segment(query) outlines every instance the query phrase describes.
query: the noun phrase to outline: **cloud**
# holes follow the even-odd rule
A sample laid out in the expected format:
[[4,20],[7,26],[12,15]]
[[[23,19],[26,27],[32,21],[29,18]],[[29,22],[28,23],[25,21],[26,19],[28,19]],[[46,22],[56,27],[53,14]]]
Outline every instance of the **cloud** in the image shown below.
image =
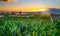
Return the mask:
[[11,2],[17,2],[17,0],[0,0],[0,1]]

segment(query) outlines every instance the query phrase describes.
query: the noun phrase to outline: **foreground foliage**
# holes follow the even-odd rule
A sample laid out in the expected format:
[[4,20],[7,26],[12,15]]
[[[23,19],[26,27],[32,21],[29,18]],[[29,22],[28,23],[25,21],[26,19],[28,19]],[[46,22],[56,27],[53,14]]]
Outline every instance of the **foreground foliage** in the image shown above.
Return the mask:
[[58,30],[60,30],[59,28],[60,26],[60,20],[54,20],[53,24],[51,21],[52,20],[46,19],[34,19],[30,18],[32,19],[28,18],[0,18],[0,36],[60,36],[60,33],[59,35],[60,32],[58,34]]

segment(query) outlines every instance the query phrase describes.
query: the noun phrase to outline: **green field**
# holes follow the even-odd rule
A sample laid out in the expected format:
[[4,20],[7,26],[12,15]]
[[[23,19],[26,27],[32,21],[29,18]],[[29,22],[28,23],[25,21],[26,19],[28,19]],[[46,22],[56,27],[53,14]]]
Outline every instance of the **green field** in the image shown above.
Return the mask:
[[36,19],[28,18],[14,18],[10,17],[12,18],[0,18],[0,36],[60,36],[60,30],[59,32],[60,28],[60,19],[52,21],[54,22],[52,23],[50,19],[41,19],[37,18],[39,19],[35,18]]

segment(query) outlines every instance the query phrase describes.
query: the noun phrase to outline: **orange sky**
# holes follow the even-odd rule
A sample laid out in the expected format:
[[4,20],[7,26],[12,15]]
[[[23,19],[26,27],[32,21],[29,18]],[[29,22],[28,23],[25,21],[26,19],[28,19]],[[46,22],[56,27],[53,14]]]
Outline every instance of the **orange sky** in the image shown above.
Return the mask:
[[49,10],[49,7],[47,6],[43,6],[34,5],[30,6],[26,6],[16,7],[4,7],[0,9],[0,11],[4,11],[2,10],[7,11],[13,11],[20,12],[18,11],[27,12],[32,12],[41,11],[45,11]]
[[17,0],[0,0],[0,1],[11,2],[17,2]]

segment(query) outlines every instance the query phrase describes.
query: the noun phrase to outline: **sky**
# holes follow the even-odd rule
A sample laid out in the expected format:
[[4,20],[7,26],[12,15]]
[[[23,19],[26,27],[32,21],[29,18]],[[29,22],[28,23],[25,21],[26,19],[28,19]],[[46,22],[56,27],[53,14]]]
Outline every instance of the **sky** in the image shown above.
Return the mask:
[[0,0],[0,11],[6,11],[6,12],[8,11],[12,12],[13,11],[20,12],[18,11],[25,12],[31,12],[34,11],[32,12],[39,11],[43,11],[48,9],[46,8],[55,8],[60,9],[60,0],[9,0],[3,1],[5,0]]

